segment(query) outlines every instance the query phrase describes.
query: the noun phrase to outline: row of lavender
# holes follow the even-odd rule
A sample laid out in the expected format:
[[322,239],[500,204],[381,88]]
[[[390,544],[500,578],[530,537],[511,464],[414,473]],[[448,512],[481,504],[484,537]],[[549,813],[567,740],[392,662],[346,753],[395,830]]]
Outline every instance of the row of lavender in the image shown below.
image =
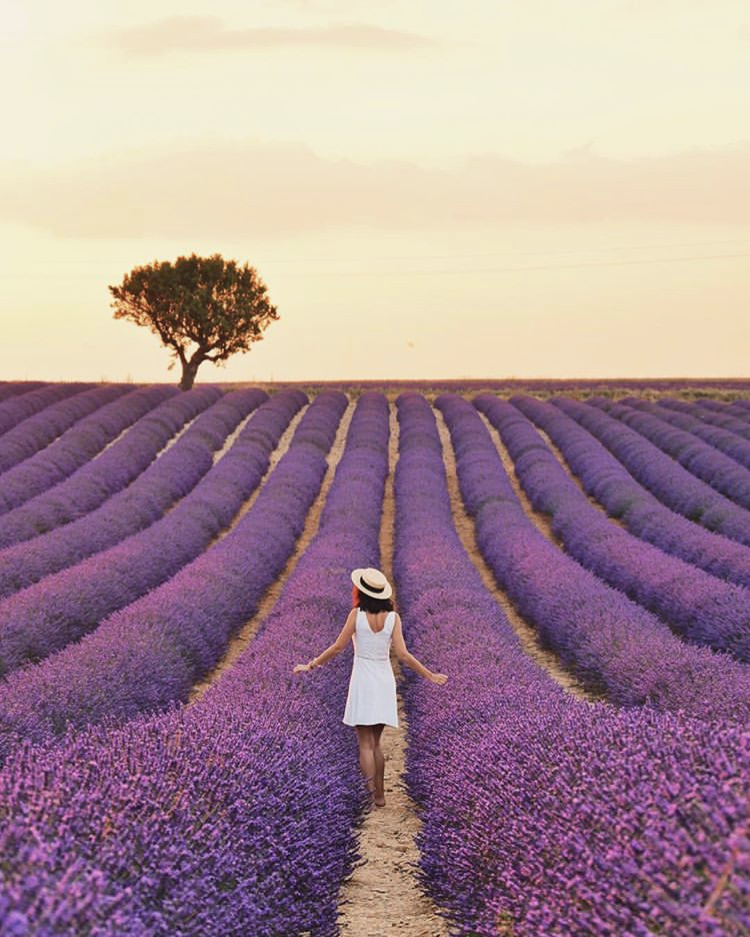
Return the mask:
[[27,392],[22,392],[11,395],[0,403],[0,435],[16,427],[20,422],[33,416],[49,406],[54,405],[67,398],[85,391],[94,389],[95,385],[90,383],[72,382],[73,383],[42,385]]
[[744,721],[750,716],[750,670],[743,664],[707,648],[684,644],[653,614],[607,584],[554,545],[530,521],[516,497],[496,449],[475,408],[459,397],[443,396],[437,401],[456,440],[458,456],[464,444],[472,448],[473,461],[463,466],[459,457],[459,484],[476,525],[478,545],[488,565],[519,610],[536,628],[543,642],[554,650],[585,685],[622,705],[648,705],[663,710],[684,710],[702,717],[713,715]]
[[[664,618],[674,630],[690,641],[728,652],[741,660],[750,661],[750,590],[744,586],[728,582],[637,537],[611,522],[603,512],[594,507],[573,481],[524,415],[509,403],[485,395],[474,402],[497,429],[514,462],[516,475],[535,508],[552,516],[552,530],[561,539],[567,553],[606,582]],[[683,520],[688,529],[682,546],[693,544],[696,548],[717,537]],[[546,403],[525,401],[520,405],[535,412],[553,411],[548,420],[561,424],[569,419]],[[727,541],[728,548],[750,570],[750,548]],[[588,451],[585,466],[587,472],[596,473],[597,462]],[[675,515],[664,508],[663,514],[668,528]]]
[[148,413],[117,441],[98,456],[78,468],[66,479],[5,513],[0,531],[0,549],[29,539],[73,521],[96,508],[114,494],[123,490],[148,467],[157,455],[189,421],[193,420],[204,410],[224,395],[216,388],[203,386],[171,398]]
[[[0,550],[0,596],[5,597],[108,548],[151,526],[192,490],[213,467],[215,457],[228,435],[260,404],[269,398],[262,390],[250,389],[230,393],[217,399],[214,390],[186,399],[184,394],[155,408],[134,425],[118,442],[70,476],[66,482],[50,488],[44,497],[33,499],[22,510],[25,522],[48,506],[54,506],[62,522],[53,529]],[[289,390],[285,399],[303,401],[305,395]]]
[[[630,426],[694,475],[730,500],[746,508],[750,506],[750,444],[729,429],[704,425],[700,419],[683,414],[670,413],[644,402],[644,406],[630,406],[624,402],[613,403],[594,396],[589,403],[620,419],[625,425]],[[739,421],[745,429],[744,421]]]
[[0,382],[0,404],[13,397],[25,394],[33,390],[37,390],[46,385],[50,382],[32,381],[24,381],[22,382]]
[[[553,400],[557,407],[526,397],[511,398],[516,407],[546,430],[585,489],[611,516],[619,517],[631,533],[659,548],[655,550],[602,522],[583,507],[576,508],[578,526],[562,513],[554,524],[572,555],[601,577],[662,616],[679,634],[747,661],[750,633],[747,609],[750,605],[750,548],[729,536],[745,541],[748,528],[746,510],[715,491],[733,478],[735,501],[742,501],[742,490],[750,476],[748,469],[748,409],[740,402],[730,406],[689,405],[668,400],[658,406],[631,399],[632,407],[595,399],[583,405],[565,398]],[[548,485],[546,496],[529,476],[529,470],[517,462],[517,470],[537,506],[556,515],[561,502]],[[680,506],[680,491],[692,491],[694,496],[682,508],[685,517],[671,509]],[[478,406],[498,412],[498,403],[486,397],[477,399]],[[543,445],[544,455],[525,456],[526,461],[553,460]],[[708,512],[702,511],[696,497],[713,506]],[[706,530],[699,522],[717,527],[722,533]],[[630,427],[647,430],[654,442]]]
[[121,396],[133,389],[127,385],[109,384],[76,394],[47,407],[39,413],[23,422],[4,434],[0,451],[0,471],[4,471],[35,454],[58,438],[74,425],[83,421],[97,410],[116,401]]
[[[152,567],[161,549],[165,564],[182,554],[181,534],[187,535],[192,515],[199,518],[197,529],[190,532],[193,544],[201,539],[201,525],[214,532],[219,524],[227,524],[244,498],[261,479],[272,444],[301,402],[300,391],[281,392],[260,407],[237,441],[234,456],[226,455],[209,476],[194,505],[188,502],[187,515],[172,529],[170,514],[131,550],[125,540],[113,577],[103,579],[115,591],[97,590],[98,556],[80,577],[75,566],[64,582],[67,607],[44,603],[48,579],[39,582],[34,633],[22,613],[23,601],[30,590],[19,593],[18,624],[2,647],[25,649],[35,639],[40,650],[50,648],[58,638],[55,624],[62,620],[69,638],[87,610],[93,631],[36,665],[12,672],[0,686],[0,755],[4,756],[24,738],[42,741],[60,734],[70,725],[82,726],[105,719],[125,719],[176,700],[186,700],[192,686],[214,666],[225,651],[231,635],[253,615],[265,591],[278,576],[294,548],[309,509],[320,488],[327,467],[326,454],[332,444],[347,400],[335,392],[319,395],[303,416],[288,447],[252,504],[231,531],[195,557],[161,585],[149,591],[143,583],[153,580]],[[93,612],[117,601],[120,579],[141,597],[99,621]],[[85,588],[90,609],[82,608],[79,592]],[[141,549],[148,549],[146,566],[140,563]]]
[[[349,662],[341,657],[311,674],[292,675],[293,664],[329,643],[341,627],[349,607],[349,569],[358,564],[379,564],[378,539],[387,466],[388,410],[384,396],[366,394],[358,402],[316,537],[298,562],[275,607],[235,666],[194,705],[132,720],[123,726],[99,726],[72,733],[48,746],[21,745],[0,772],[0,811],[8,819],[0,833],[0,849],[6,858],[0,920],[3,933],[55,936],[76,932],[106,937],[140,935],[254,934],[263,937],[306,932],[318,937],[336,933],[337,890],[357,858],[354,828],[368,796],[358,770],[354,735],[341,721]],[[259,545],[235,540],[208,577],[188,597],[173,593],[170,609],[178,629],[188,608],[197,601],[215,618],[202,635],[194,634],[192,651],[210,657],[216,630],[247,613],[235,581],[255,576],[254,557]],[[309,421],[304,442],[288,455],[315,488],[324,455],[345,404],[342,395],[324,393],[307,412],[328,413],[328,428]],[[271,544],[280,534],[276,516],[266,515],[263,531]]]
[[[527,397],[513,397],[512,403],[550,436],[587,493],[598,501],[611,517],[618,518],[629,531],[663,551],[672,554],[721,578],[750,587],[750,554],[747,547],[720,534],[704,528],[666,506],[656,496],[660,486],[653,486],[654,491],[638,481],[634,470],[634,460],[630,460],[631,471],[597,437],[559,407]],[[653,452],[653,446],[634,435],[629,435],[630,451],[644,467],[651,460],[660,461],[663,472],[671,468],[669,459],[660,459],[661,453]],[[617,423],[609,420],[610,440],[616,438]],[[682,479],[676,478],[673,483],[679,485]],[[623,427],[625,434],[631,434],[629,429]],[[604,424],[609,419],[602,414]]]
[[[420,873],[425,887],[446,910],[459,933],[468,935],[593,933],[739,935],[750,927],[747,777],[750,753],[745,732],[731,723],[640,707],[621,709],[578,701],[560,689],[523,654],[511,627],[460,544],[453,523],[439,438],[428,403],[414,394],[398,399],[402,443],[396,478],[397,511],[395,569],[408,643],[430,665],[450,674],[449,682],[439,690],[415,678],[407,679],[405,697],[411,733],[407,778],[411,792],[423,805]],[[524,533],[512,491],[493,484],[498,475],[497,454],[473,407],[455,397],[437,401],[449,424],[457,456],[462,493],[477,524],[481,543],[490,527],[512,541]],[[516,553],[531,569],[540,563],[558,588],[565,586],[543,552],[527,536]],[[567,590],[570,611],[588,597]],[[717,688],[718,709],[727,703]],[[598,612],[612,616],[602,603]]]
[[603,378],[575,379],[503,378],[470,379],[455,379],[412,380],[374,379],[339,381],[299,382],[304,388],[329,389],[340,389],[346,392],[355,392],[359,389],[372,389],[407,390],[424,393],[440,390],[448,392],[475,393],[487,389],[497,392],[512,393],[521,389],[530,390],[538,394],[567,393],[577,391],[589,394],[597,391],[618,394],[626,392],[686,393],[691,397],[701,398],[708,395],[732,398],[739,393],[750,394],[750,379],[699,378],[685,379],[655,378],[651,379]]
[[[4,471],[0,479],[0,512],[5,513],[62,481],[91,459],[95,457],[119,435],[148,412],[175,395],[174,388],[153,386],[133,390],[102,406],[98,406],[88,415],[75,421],[70,428],[56,436],[51,443],[42,432],[52,423],[56,431],[60,426],[50,413],[58,409],[53,404],[36,416],[25,420],[2,437]],[[81,404],[102,392],[97,390],[77,395],[58,406]],[[9,446],[14,436],[15,444]]]
[[[301,392],[283,392],[266,401],[247,423],[227,455],[212,469],[212,456],[231,430],[267,396],[261,391],[245,390],[230,394],[208,409],[150,470],[131,486],[126,499],[115,498],[77,523],[60,528],[43,547],[35,540],[0,553],[0,568],[11,564],[29,581],[33,572],[41,580],[0,601],[0,674],[6,674],[26,663],[39,661],[95,628],[102,619],[166,580],[197,555],[225,528],[265,474],[270,456],[288,422],[305,400]],[[133,510],[137,498],[148,492],[145,503],[149,510],[138,516]],[[164,517],[161,513],[169,499],[184,496]],[[149,520],[151,524],[137,534],[126,535],[139,521],[139,527]],[[93,556],[74,563],[80,551]],[[51,576],[50,565],[67,567]],[[119,535],[122,539],[114,547],[104,548]],[[43,557],[49,558],[45,569],[38,564]]]
[[[612,452],[632,476],[673,511],[686,517],[690,520],[740,543],[750,545],[750,518],[746,509],[714,488],[638,432],[599,408],[565,397],[553,400],[556,406],[583,426]],[[704,460],[712,461],[717,471],[726,466],[724,455],[694,437],[691,442],[695,444]],[[667,424],[660,424],[663,431],[668,430]],[[734,469],[740,469],[734,462]]]

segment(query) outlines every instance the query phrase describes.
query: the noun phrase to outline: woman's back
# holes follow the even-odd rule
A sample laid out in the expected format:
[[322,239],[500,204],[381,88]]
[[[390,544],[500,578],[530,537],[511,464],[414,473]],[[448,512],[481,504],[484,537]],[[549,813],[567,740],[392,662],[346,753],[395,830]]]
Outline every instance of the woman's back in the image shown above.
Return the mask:
[[[355,631],[353,637],[355,655],[360,658],[379,659],[388,660],[393,629],[395,622],[395,612],[388,612],[380,630],[374,631],[365,611],[358,609],[355,624]],[[372,620],[376,627],[381,623],[382,615],[373,615]]]
[[349,725],[385,725],[398,726],[397,698],[395,678],[390,662],[390,648],[395,619],[395,612],[371,614],[370,619],[364,610],[358,609],[355,618],[355,627],[352,636],[354,647],[354,657],[343,721]]

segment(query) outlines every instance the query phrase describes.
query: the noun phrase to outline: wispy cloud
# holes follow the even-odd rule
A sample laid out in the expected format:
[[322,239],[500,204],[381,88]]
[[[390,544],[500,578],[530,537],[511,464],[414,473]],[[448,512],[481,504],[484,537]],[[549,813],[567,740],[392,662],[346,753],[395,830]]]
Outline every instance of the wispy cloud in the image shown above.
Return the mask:
[[119,151],[106,158],[91,159],[52,168],[36,167],[17,161],[0,163],[0,218],[27,223],[62,236],[106,238],[199,235],[222,237],[256,235],[276,236],[356,225],[385,229],[425,229],[511,225],[515,223],[596,223],[631,220],[699,224],[750,224],[750,144],[687,151],[668,156],[619,160],[596,155],[587,147],[575,149],[553,162],[530,164],[491,154],[468,157],[449,170],[427,168],[407,159],[383,159],[372,162],[324,158],[304,144],[249,141],[199,140],[153,150]]
[[259,51],[292,47],[319,47],[325,49],[372,49],[389,50],[410,49],[434,45],[435,41],[421,35],[359,22],[338,22],[323,26],[293,27],[257,27],[235,28],[226,26],[219,16],[178,15],[135,27],[108,31],[96,38],[129,55],[162,54],[177,50],[203,52],[242,50]]

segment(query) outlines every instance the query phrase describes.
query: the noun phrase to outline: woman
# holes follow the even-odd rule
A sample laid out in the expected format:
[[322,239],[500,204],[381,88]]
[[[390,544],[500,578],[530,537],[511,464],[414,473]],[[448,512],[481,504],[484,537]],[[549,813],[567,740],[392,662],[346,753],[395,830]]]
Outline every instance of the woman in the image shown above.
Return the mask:
[[360,767],[377,806],[384,806],[384,758],[380,745],[380,737],[385,724],[398,727],[396,685],[389,655],[391,642],[398,659],[432,682],[442,685],[448,679],[447,675],[429,670],[407,650],[402,633],[400,617],[394,610],[391,585],[382,572],[371,567],[352,571],[354,606],[335,642],[307,664],[298,664],[292,669],[295,673],[313,669],[341,652],[352,638],[354,646],[354,656],[343,722],[355,727],[358,739]]

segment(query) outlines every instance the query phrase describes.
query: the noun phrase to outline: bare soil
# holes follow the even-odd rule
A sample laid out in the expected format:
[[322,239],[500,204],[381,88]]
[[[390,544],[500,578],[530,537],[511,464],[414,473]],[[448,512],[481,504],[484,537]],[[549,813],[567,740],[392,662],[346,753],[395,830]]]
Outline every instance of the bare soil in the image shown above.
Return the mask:
[[478,413],[488,431],[497,450],[515,493],[529,519],[545,537],[561,549],[565,549],[561,540],[552,529],[551,520],[549,516],[535,509],[528,498],[516,476],[514,463],[497,430],[483,413]]
[[[242,505],[228,527],[219,532],[207,545],[207,549],[232,531],[254,503],[275,465],[287,450],[297,425],[306,411],[309,404],[301,408],[294,416],[279,440],[277,446],[270,455],[267,469],[256,488]],[[256,411],[252,411],[247,417],[243,418],[236,428],[226,437],[221,447],[213,453],[212,460],[213,466],[228,453],[247,423],[253,416]],[[162,512],[164,516],[170,513],[182,502],[183,498],[178,498]]]
[[[229,433],[221,447],[214,452],[213,459],[214,464],[222,458],[227,453],[250,420],[254,417],[258,408],[256,407],[245,417],[240,421],[233,431]],[[307,406],[303,406],[293,418],[292,422],[296,425]],[[288,431],[289,426],[282,437],[282,440]]]
[[[385,757],[385,807],[371,807],[361,825],[359,839],[363,861],[342,888],[340,895],[340,915],[341,933],[347,937],[381,937],[392,934],[407,937],[444,937],[450,933],[446,922],[438,914],[434,904],[420,887],[414,873],[420,855],[414,841],[421,825],[416,806],[407,793],[402,777],[405,767],[407,722],[400,693],[398,700],[399,728],[385,726],[380,743]],[[381,568],[391,582],[395,507],[393,488],[394,469],[398,454],[398,426],[394,405],[390,403],[389,468],[380,536]],[[392,664],[398,683],[401,672],[397,660],[393,657]]]
[[[567,462],[562,452],[554,443],[545,431],[535,425],[534,427],[556,457],[570,479],[576,484],[579,489],[587,498],[591,504],[604,514],[607,514],[606,508],[594,497],[587,493],[582,483]],[[627,529],[625,524],[618,518],[607,515],[612,522],[625,529]]]
[[[454,522],[458,533],[466,550],[480,574],[484,585],[503,610],[519,639],[522,648],[552,679],[577,698],[590,701],[598,701],[597,697],[589,692],[563,664],[556,654],[541,645],[536,629],[520,615],[507,593],[498,585],[491,570],[484,560],[477,545],[474,522],[465,509],[458,485],[455,458],[449,432],[441,412],[434,410],[442,445]],[[559,546],[559,541],[552,532],[548,520],[542,515],[537,516],[517,481],[512,461],[495,429],[485,420],[516,492],[528,516],[548,539]]]

